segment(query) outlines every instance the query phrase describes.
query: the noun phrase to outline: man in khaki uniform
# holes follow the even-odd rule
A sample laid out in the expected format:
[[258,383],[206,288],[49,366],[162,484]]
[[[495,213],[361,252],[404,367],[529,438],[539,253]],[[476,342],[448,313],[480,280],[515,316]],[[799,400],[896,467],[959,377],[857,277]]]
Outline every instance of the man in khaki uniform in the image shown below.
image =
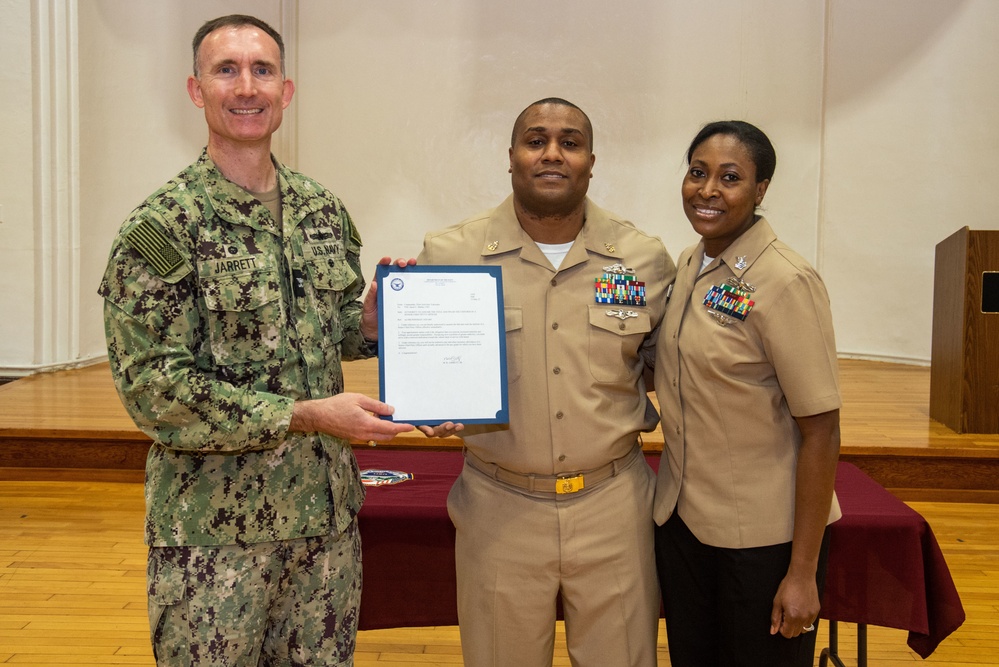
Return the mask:
[[465,428],[466,463],[449,496],[448,507],[457,530],[456,550],[459,621],[465,665],[551,665],[558,596],[563,602],[568,649],[574,664],[596,666],[656,665],[656,638],[659,603],[654,566],[652,504],[654,477],[641,452],[639,434],[654,429],[659,418],[648,398],[643,373],[653,359],[656,331],[664,314],[666,289],[676,270],[662,242],[585,198],[594,162],[591,125],[584,112],[565,100],[551,98],[531,104],[516,121],[509,153],[514,194],[496,208],[447,229],[427,235],[419,263],[502,266],[508,361],[510,425]]

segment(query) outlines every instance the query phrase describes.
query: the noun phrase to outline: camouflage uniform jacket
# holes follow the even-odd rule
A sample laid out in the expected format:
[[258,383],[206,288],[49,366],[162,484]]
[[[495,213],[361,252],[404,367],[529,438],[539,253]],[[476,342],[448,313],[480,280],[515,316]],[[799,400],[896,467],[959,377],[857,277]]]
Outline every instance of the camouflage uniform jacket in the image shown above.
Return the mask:
[[146,464],[146,542],[152,546],[245,544],[344,531],[360,507],[364,494],[353,453],[346,441],[324,435],[288,432],[294,400],[326,397],[343,391],[341,360],[371,356],[372,350],[359,332],[363,280],[359,265],[360,239],[340,201],[316,182],[278,164],[283,224],[279,225],[261,203],[223,177],[206,153],[131,213],[115,241],[99,292],[104,298],[108,352],[119,395],[135,423],[154,440]]

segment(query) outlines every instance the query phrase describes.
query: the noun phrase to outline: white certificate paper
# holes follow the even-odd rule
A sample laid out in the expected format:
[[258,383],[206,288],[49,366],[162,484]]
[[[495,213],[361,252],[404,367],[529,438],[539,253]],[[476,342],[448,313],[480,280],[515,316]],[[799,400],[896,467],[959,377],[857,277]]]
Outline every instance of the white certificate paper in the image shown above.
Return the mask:
[[504,314],[501,269],[497,267],[467,266],[416,266],[401,268],[395,265],[379,265],[376,275],[378,290],[380,399],[396,408],[389,420],[417,425],[435,425],[447,421],[475,424],[508,422],[508,410]]

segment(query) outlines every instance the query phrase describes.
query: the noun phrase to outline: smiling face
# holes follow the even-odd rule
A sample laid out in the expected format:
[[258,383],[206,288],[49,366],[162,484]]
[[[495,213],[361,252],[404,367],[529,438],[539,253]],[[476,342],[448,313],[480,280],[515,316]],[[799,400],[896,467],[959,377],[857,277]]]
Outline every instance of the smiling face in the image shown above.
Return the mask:
[[223,27],[208,34],[200,45],[198,75],[188,78],[188,91],[192,100],[199,108],[203,108],[209,129],[209,142],[211,146],[231,148],[268,142],[281,123],[283,112],[290,102],[294,92],[294,84],[281,75],[280,48],[271,36],[254,26]]
[[769,183],[769,179],[756,183],[756,166],[746,146],[735,135],[715,134],[706,139],[694,149],[681,189],[684,211],[696,232],[703,237],[706,255],[716,257],[755,222],[755,209],[762,201]]
[[591,138],[585,116],[576,107],[547,103],[529,107],[518,120],[514,130],[513,143],[509,151],[512,184],[515,200],[526,211],[538,217],[558,217],[568,215],[582,208],[596,158],[591,151]]

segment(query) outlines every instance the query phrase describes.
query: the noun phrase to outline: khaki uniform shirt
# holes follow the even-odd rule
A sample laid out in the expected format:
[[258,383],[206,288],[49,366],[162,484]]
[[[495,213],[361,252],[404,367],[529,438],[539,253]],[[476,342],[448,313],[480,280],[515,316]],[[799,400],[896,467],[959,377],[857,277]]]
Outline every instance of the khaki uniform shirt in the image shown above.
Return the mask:
[[359,331],[360,296],[364,286],[358,262],[360,239],[340,201],[316,182],[278,165],[283,221],[277,222],[260,202],[222,176],[206,153],[131,213],[115,242],[99,292],[105,299],[105,319],[109,358],[119,395],[136,424],[154,440],[146,464],[146,540],[151,546],[243,544],[333,533],[347,528],[364,498],[353,453],[345,441],[324,435],[288,433],[294,400],[331,396],[343,391],[341,360],[372,354]]
[[[679,259],[677,277],[658,344],[655,386],[662,412],[665,446],[659,470],[654,517],[661,525],[677,507],[682,519],[702,543],[723,548],[745,548],[789,542],[793,532],[796,466],[802,436],[793,417],[814,415],[840,408],[838,369],[829,300],[821,278],[805,260],[778,240],[765,219],[760,219],[736,240],[700,274],[704,243],[685,250]],[[745,292],[754,303],[743,319],[704,306],[706,294],[734,279],[751,285],[756,291]],[[834,495],[828,521],[840,518],[839,507]]]
[[[592,470],[632,452],[640,432],[653,430],[659,418],[647,394],[642,372],[653,360],[655,333],[664,314],[666,286],[674,279],[675,267],[661,241],[636,229],[633,225],[587,201],[585,223],[557,272],[517,221],[512,196],[495,209],[469,219],[453,227],[426,235],[419,264],[502,266],[510,410],[509,426],[468,426],[463,434],[467,448],[481,459],[515,472],[548,475]],[[646,288],[645,306],[596,303],[595,282],[614,264],[623,264]],[[610,314],[621,310],[634,315],[621,318]]]

